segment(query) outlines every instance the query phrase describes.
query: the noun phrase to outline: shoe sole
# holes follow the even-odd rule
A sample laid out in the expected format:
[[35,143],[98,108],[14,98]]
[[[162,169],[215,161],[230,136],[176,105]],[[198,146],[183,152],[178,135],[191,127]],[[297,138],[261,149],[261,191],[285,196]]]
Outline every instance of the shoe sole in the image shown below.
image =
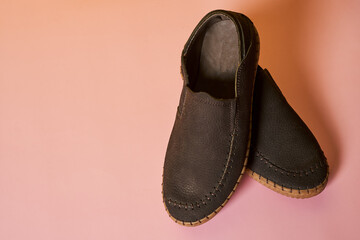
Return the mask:
[[246,173],[252,178],[256,181],[268,188],[272,190],[285,196],[294,198],[301,199],[309,198],[317,195],[323,191],[328,181],[329,171],[327,171],[327,174],[325,180],[320,184],[313,188],[309,189],[301,189],[287,188],[270,180],[265,177],[260,175],[249,169],[246,169]]

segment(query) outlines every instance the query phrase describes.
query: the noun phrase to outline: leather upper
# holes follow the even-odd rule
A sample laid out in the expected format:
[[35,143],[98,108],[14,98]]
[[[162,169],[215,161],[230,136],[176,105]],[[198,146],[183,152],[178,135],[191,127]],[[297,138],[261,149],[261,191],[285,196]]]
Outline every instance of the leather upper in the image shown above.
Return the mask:
[[278,87],[267,70],[264,70],[258,67],[254,92],[253,131],[252,129],[251,151],[247,168],[281,186],[288,188],[301,190],[314,188],[324,182],[327,177],[328,171],[328,165],[323,152],[314,136],[306,125],[288,103]]
[[[205,93],[194,93],[188,88],[184,86],[182,103],[179,107],[171,137],[170,138],[166,156],[166,160],[164,172],[164,195],[167,206],[171,214],[180,220],[187,221],[195,221],[204,217],[211,213],[215,209],[208,209],[207,204],[214,203],[218,206],[222,203],[223,184],[235,183],[237,179],[229,175],[232,171],[238,171],[234,174],[238,177],[239,166],[238,162],[234,163],[233,137],[235,109],[235,100],[217,100]],[[187,209],[192,211],[183,212]]]
[[[174,126],[171,134],[165,158],[163,180],[163,196],[166,207],[171,216],[179,221],[188,222],[195,222],[205,218],[222,206],[234,189],[244,167],[249,140],[252,96],[259,51],[257,32],[249,19],[242,15],[222,10],[218,10],[210,13],[203,18],[195,29],[185,46],[182,57],[182,73],[184,82]],[[239,41],[242,41],[241,58],[234,79],[236,83],[236,97],[229,99],[221,99],[215,98],[204,92],[195,92],[191,89],[193,81],[187,67],[190,60],[192,67],[196,63],[196,59],[189,59],[187,51],[200,34],[205,23],[219,16],[225,16],[236,24]]]

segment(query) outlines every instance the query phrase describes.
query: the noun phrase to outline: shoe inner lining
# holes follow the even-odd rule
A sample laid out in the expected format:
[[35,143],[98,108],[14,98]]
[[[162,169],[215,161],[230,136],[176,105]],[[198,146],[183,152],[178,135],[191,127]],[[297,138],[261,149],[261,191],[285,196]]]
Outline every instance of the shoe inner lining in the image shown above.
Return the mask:
[[206,92],[213,96],[213,97],[226,99],[235,97],[235,76],[239,61],[239,47],[238,35],[234,23],[230,20],[224,20],[215,23],[208,27],[203,38],[200,56],[197,79],[193,91],[199,91]]

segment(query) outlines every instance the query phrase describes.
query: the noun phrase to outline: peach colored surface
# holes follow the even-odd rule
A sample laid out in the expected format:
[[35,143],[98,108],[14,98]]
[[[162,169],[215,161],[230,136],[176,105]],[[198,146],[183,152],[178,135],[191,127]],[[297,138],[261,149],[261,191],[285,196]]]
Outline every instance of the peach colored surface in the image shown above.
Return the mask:
[[[14,240],[147,239],[359,239],[360,203],[360,161],[359,157],[360,131],[359,93],[360,87],[360,1],[309,1],[284,0],[270,1],[211,1],[207,0],[159,1],[152,0],[134,1],[5,1],[0,2],[0,240]],[[210,222],[195,228],[187,228],[176,224],[166,215],[161,198],[161,174],[166,146],[174,120],[182,83],[179,71],[181,49],[194,27],[207,12],[220,8],[243,12],[252,19],[259,30],[261,41],[260,65],[268,68],[289,101],[313,131],[328,157],[331,173],[328,187],[319,196],[306,200],[291,199],[273,192],[246,176],[227,206]]]

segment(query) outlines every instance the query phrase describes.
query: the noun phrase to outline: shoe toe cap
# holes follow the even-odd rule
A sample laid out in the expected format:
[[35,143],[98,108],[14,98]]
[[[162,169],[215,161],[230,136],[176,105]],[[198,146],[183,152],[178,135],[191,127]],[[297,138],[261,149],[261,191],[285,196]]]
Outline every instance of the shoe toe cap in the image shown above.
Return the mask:
[[281,158],[284,156],[278,156],[274,162],[271,157],[267,156],[263,153],[258,151],[252,152],[252,156],[253,160],[250,169],[251,176],[265,185],[279,192],[293,197],[304,198],[316,195],[322,191],[327,183],[328,175],[328,165],[325,156],[320,149],[317,153],[298,155],[294,155],[290,158]]

